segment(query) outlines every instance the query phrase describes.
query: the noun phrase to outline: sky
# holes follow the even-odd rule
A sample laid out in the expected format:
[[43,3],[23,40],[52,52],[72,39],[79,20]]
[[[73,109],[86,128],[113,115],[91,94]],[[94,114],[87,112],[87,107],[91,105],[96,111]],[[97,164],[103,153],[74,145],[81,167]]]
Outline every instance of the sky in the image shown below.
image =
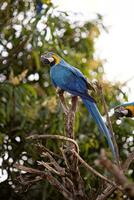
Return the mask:
[[54,3],[59,6],[58,9],[63,11],[71,11],[81,13],[80,20],[90,19],[96,13],[102,14],[104,25],[109,29],[109,34],[103,31],[100,36],[96,43],[96,55],[100,58],[108,61],[104,64],[104,69],[106,74],[106,78],[111,81],[117,81],[124,82],[128,81],[127,86],[131,89],[131,93],[129,95],[129,101],[134,101],[134,43],[134,14],[133,10],[134,6],[134,0],[74,0],[76,1],[68,0],[53,0]]

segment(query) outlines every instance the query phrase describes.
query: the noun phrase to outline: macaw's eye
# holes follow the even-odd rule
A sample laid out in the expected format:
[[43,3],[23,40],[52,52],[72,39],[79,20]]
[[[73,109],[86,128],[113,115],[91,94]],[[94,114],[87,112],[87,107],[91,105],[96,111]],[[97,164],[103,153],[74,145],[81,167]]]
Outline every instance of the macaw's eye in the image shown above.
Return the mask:
[[44,64],[50,64],[50,63],[48,59],[44,59],[42,60]]
[[49,64],[49,61],[45,55],[41,55],[41,61],[46,64]]

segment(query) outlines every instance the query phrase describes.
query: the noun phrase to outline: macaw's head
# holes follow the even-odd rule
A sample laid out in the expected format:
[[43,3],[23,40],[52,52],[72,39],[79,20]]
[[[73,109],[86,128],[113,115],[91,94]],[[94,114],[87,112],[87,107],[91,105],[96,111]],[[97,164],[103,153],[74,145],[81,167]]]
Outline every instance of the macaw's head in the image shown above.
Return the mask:
[[118,106],[114,109],[115,115],[117,118],[126,117],[134,117],[134,106]]
[[49,53],[46,53],[42,55],[41,56],[41,61],[45,64],[50,64],[51,66],[56,65],[60,63],[61,59],[58,55],[52,52],[47,52]]

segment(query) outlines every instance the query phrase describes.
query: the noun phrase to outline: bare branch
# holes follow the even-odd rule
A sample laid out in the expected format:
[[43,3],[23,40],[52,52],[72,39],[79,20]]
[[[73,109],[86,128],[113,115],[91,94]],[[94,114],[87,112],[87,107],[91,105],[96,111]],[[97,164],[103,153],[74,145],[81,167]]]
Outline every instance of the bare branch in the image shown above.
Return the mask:
[[69,167],[66,155],[63,149],[64,148],[60,148],[60,150],[63,156],[65,164],[66,164],[67,169],[69,169]]
[[108,185],[100,195],[99,194],[96,200],[105,200],[115,191],[116,187],[117,186],[114,186]]
[[[134,152],[132,152],[124,163],[122,171],[119,165],[119,158],[118,149],[112,128],[111,122],[108,113],[107,107],[101,86],[99,84],[100,93],[104,107],[107,117],[107,119],[110,129],[113,134],[113,142],[118,156],[117,163],[118,161],[118,166],[114,164],[109,160],[108,160],[104,154],[101,154],[101,158],[99,163],[105,167],[115,178],[116,182],[108,178],[101,174],[93,168],[80,157],[79,152],[79,147],[77,143],[74,139],[74,133],[73,135],[75,115],[78,97],[72,97],[72,104],[69,108],[67,105],[63,95],[64,91],[58,91],[59,96],[65,116],[65,128],[67,137],[59,135],[52,135],[48,134],[40,135],[32,135],[26,138],[29,139],[43,139],[45,140],[50,139],[65,142],[65,146],[61,148],[60,146],[59,148],[62,154],[63,155],[59,156],[42,145],[36,145],[40,152],[42,157],[47,157],[48,162],[43,161],[36,161],[46,169],[42,171],[30,168],[25,168],[24,166],[20,166],[17,168],[32,174],[38,175],[41,179],[45,179],[60,192],[61,192],[66,199],[70,200],[89,200],[86,194],[84,184],[81,175],[80,176],[79,162],[90,172],[94,175],[100,178],[105,184],[106,188],[101,188],[102,193],[98,192],[96,196],[97,196],[96,200],[105,200],[111,195],[113,191],[117,189],[121,191],[125,191],[130,198],[134,197],[133,191],[134,189],[134,185],[129,183],[129,182],[123,171],[127,170],[134,158]],[[64,167],[60,166],[60,165],[56,160],[62,159],[64,162]],[[115,139],[115,144],[114,142]]]
[[72,99],[72,104],[71,111],[75,113],[76,111],[77,106],[78,98],[77,96],[73,96]]
[[18,164],[14,164],[14,167],[23,171],[33,174],[39,175],[46,176],[46,173],[37,169],[32,168],[28,167]]
[[42,177],[38,176],[37,175],[34,179],[26,181],[25,178],[24,180],[21,174],[19,177],[18,176],[16,180],[20,182],[21,184],[25,186],[25,185],[29,185],[27,186],[32,185],[42,180]]
[[51,156],[48,152],[44,153],[41,155],[46,157],[46,155],[49,159],[51,163],[51,166],[52,164],[54,168],[59,172],[61,176],[65,176],[65,170],[62,166],[61,168],[60,166],[52,156]]
[[[104,190],[97,198],[96,200],[106,200],[117,188],[118,187],[114,186],[109,185],[109,187],[108,185],[106,189],[104,189]],[[125,172],[128,170],[129,166],[134,159],[134,151],[132,151],[126,160],[123,164],[122,166],[122,170]]]
[[56,135],[50,135],[44,134],[46,135],[31,135],[26,138],[26,139],[30,140],[29,139],[35,140],[33,139],[54,139],[59,140],[66,141],[70,142],[74,144],[76,148],[76,151],[79,152],[79,148],[78,145],[75,140],[74,140],[70,138],[64,137],[66,136]]
[[129,155],[128,157],[125,161],[122,166],[122,168],[124,171],[125,173],[127,171],[130,165],[134,160],[134,149]]
[[51,173],[47,171],[47,172],[42,171],[35,169],[27,167],[21,165],[15,164],[14,167],[16,167],[16,168],[24,171],[30,173],[37,175],[37,174],[42,176],[42,179],[45,179],[43,178],[47,179],[48,182],[52,185],[57,188],[58,191],[62,193],[65,198],[69,200],[73,200],[73,195],[64,187],[62,183],[59,182],[56,178],[51,175]]
[[134,199],[134,184],[130,183],[129,182],[126,176],[124,175],[123,170],[122,170],[116,165],[111,162],[106,156],[104,151],[102,151],[101,154],[100,164],[102,164],[110,173],[111,171],[111,175],[112,173],[114,177],[118,184],[121,185],[126,193],[130,198],[130,199]]
[[[76,156],[74,156],[70,150],[76,149],[75,148],[73,143],[67,143],[67,148],[61,150],[63,156],[69,173],[69,176],[72,183],[73,181],[74,187],[72,188],[75,188],[74,193],[74,199],[88,199],[85,193],[84,184],[82,179],[80,175],[80,172],[78,166],[78,160]],[[67,138],[71,138],[72,140],[74,137],[74,133],[73,135],[74,129],[74,125],[75,115],[77,104],[78,97],[74,96],[72,98],[72,104],[70,108],[69,109],[66,105],[66,102],[64,98],[63,92],[62,91],[59,95],[59,96],[63,110],[65,114],[65,126],[66,134]],[[77,152],[79,152],[78,149]],[[70,184],[71,187],[70,190],[72,187]]]
[[64,90],[63,90],[59,88],[58,87],[56,91],[59,97],[61,105],[63,109],[65,115],[67,116],[69,111],[69,110],[66,104],[64,96]]
[[58,158],[59,159],[63,159],[63,157],[51,151],[47,148],[41,144],[37,143],[39,144],[35,144],[35,145],[38,149],[39,150],[42,152],[43,150],[43,152],[47,152],[51,155]]
[[84,167],[88,169],[91,173],[100,178],[114,186],[117,186],[115,182],[112,181],[98,172],[94,169],[88,164],[84,161],[76,151],[72,150],[72,151],[81,163]]
[[49,172],[51,172],[57,175],[61,176],[65,176],[65,172],[63,173],[62,171],[62,173],[57,170],[56,170],[47,163],[46,163],[43,161],[37,161],[39,165],[41,165],[45,167],[45,168],[49,170]]

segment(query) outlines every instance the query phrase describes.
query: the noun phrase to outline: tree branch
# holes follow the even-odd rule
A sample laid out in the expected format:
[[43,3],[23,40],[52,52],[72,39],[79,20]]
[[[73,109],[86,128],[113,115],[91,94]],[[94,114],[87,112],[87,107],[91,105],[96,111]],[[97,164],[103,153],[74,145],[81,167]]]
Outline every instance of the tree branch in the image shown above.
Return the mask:
[[108,185],[103,191],[100,195],[99,194],[96,200],[105,200],[115,191],[117,187],[115,186]]
[[[106,200],[117,188],[117,186],[114,186],[108,185],[100,195],[99,194],[96,200]],[[131,163],[134,159],[134,151],[132,151],[129,155],[128,157],[122,165],[122,169],[125,173],[127,171]]]
[[46,172],[31,168],[16,164],[13,166],[16,167],[18,169],[22,170],[31,174],[40,175],[42,178],[43,179],[45,178],[52,186],[56,187],[58,191],[62,193],[65,198],[69,200],[73,200],[73,195],[64,187],[62,183],[59,182],[56,178],[51,175],[50,171],[48,171]]
[[[105,189],[100,193],[95,196],[97,196],[96,200],[105,200],[117,189],[125,193],[132,199],[134,194],[133,190],[134,188],[133,184],[130,184],[127,178],[124,174],[124,171],[126,171],[134,158],[134,152],[132,152],[123,164],[122,171],[118,164],[118,166],[114,164],[105,156],[101,154],[101,157],[99,163],[105,167],[114,177],[116,181],[109,179],[103,175],[98,172],[82,159],[79,154],[79,147],[77,143],[74,139],[74,133],[73,135],[74,127],[75,114],[76,110],[78,97],[72,97],[72,103],[70,107],[67,106],[63,93],[65,92],[60,90],[58,93],[65,116],[65,124],[66,136],[56,135],[32,135],[26,138],[29,139],[35,140],[36,139],[42,139],[46,140],[48,139],[61,141],[67,144],[59,148],[62,154],[61,156],[56,154],[48,149],[42,145],[38,144],[36,146],[41,154],[42,160],[45,156],[48,161],[46,162],[43,160],[37,162],[41,167],[42,171],[37,169],[34,169],[16,165],[16,168],[20,169],[32,174],[38,175],[40,178],[39,180],[45,179],[61,193],[62,193],[65,198],[69,200],[89,200],[85,192],[84,183],[80,174],[79,162],[90,172],[101,179],[107,185]],[[103,93],[102,88],[101,88],[100,92],[109,124],[109,128],[111,125],[106,104]],[[59,164],[59,159],[62,159],[63,166]],[[33,183],[31,179],[29,183]],[[113,131],[111,126],[110,130]],[[116,147],[116,148],[118,152],[118,147]],[[90,199],[93,197],[91,195]]]
[[130,165],[134,160],[134,149],[129,155],[128,157],[125,161],[122,166],[122,168],[124,171],[125,173],[127,171]]
[[39,144],[35,144],[35,146],[37,149],[38,150],[42,152],[47,152],[51,155],[59,159],[63,159],[63,157],[51,151],[47,148],[41,144],[37,143]]
[[76,151],[79,152],[79,148],[78,145],[75,140],[74,140],[70,138],[64,137],[66,136],[56,135],[50,135],[44,134],[46,135],[31,135],[26,138],[26,139],[30,140],[29,139],[35,140],[36,139],[52,139],[56,140],[54,139],[59,140],[70,142],[74,144],[76,148]]
[[98,177],[109,183],[114,186],[118,187],[119,190],[121,190],[121,188],[119,188],[116,183],[112,181],[98,172],[94,169],[88,164],[84,161],[76,151],[72,150],[72,151],[81,163],[81,164],[93,174]]
[[104,166],[108,171],[108,172],[112,172],[111,173],[114,177],[118,184],[122,186],[124,190],[129,197],[130,199],[134,199],[134,185],[133,183],[129,183],[129,182],[126,176],[124,175],[123,170],[122,170],[116,165],[111,162],[106,156],[104,151],[101,152],[100,164]]

